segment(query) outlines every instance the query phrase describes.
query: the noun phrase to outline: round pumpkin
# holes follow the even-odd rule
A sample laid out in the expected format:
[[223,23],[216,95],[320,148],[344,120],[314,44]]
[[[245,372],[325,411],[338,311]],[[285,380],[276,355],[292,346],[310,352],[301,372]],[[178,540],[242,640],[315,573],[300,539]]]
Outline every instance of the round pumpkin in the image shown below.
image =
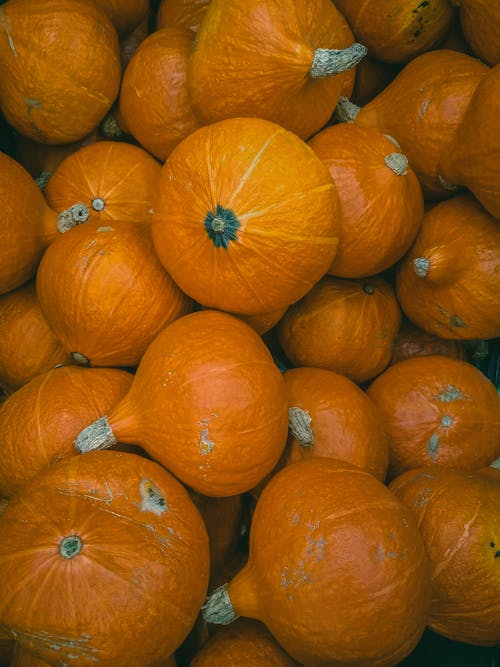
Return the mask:
[[68,143],[80,140],[95,128],[110,108],[118,93],[121,76],[119,48],[116,31],[107,15],[95,4],[86,0],[45,0],[42,4],[37,0],[10,0],[1,7],[2,24],[5,29],[0,32],[0,108],[10,124],[23,135],[43,143]]
[[396,336],[394,343],[391,364],[416,356],[439,355],[449,356],[454,358],[466,360],[466,351],[462,342],[458,340],[448,339],[444,339],[428,332],[418,327],[408,320],[404,318],[401,326]]
[[328,270],[329,274],[346,278],[361,278],[379,273],[394,265],[410,247],[420,227],[424,211],[421,187],[404,154],[395,146],[393,141],[374,128],[366,128],[346,123],[341,123],[324,128],[309,141],[309,145],[328,168],[334,181],[341,202],[341,243],[332,263]]
[[479,370],[469,362],[438,355],[407,359],[391,366],[375,379],[367,389],[368,394],[380,410],[390,439],[389,450],[389,474],[391,478],[409,469],[421,466],[444,467],[472,471],[487,465],[500,455],[500,398],[494,384]]
[[36,281],[39,304],[45,318],[56,335],[77,363],[89,363],[95,366],[135,366],[150,343],[165,326],[192,309],[192,301],[183,294],[159,262],[153,247],[150,226],[122,220],[105,224],[93,221],[71,229],[58,237],[45,252],[39,267]]
[[349,95],[345,89],[352,89],[356,65],[366,54],[366,48],[357,43],[345,19],[330,0],[268,0],[264,5],[258,0],[211,0],[199,28],[188,68],[188,89],[195,114],[202,123],[207,124],[229,118],[247,116],[267,119],[280,125],[306,140],[329,120],[340,95]]
[[487,0],[452,0],[453,4],[458,6],[460,22],[465,38],[474,54],[493,67],[500,62],[500,47],[498,36],[500,29],[500,7],[498,3]]
[[358,383],[370,380],[386,368],[391,359],[393,342],[399,329],[401,316],[394,290],[384,278],[376,276],[366,280],[349,280],[325,276],[300,300],[291,306],[276,326],[276,335],[281,348],[292,365],[324,368],[340,374]]
[[200,23],[204,15],[210,0],[161,0],[158,9],[156,17],[156,30],[168,27],[175,27],[188,29],[197,34]]
[[432,596],[428,625],[431,630],[454,641],[481,646],[497,646],[500,642],[500,616],[498,609],[500,594],[500,580],[498,573],[500,554],[500,477],[442,469],[420,468],[408,471],[394,480],[389,487],[412,511],[418,523],[431,564]]
[[112,141],[100,141],[93,144],[79,148],[64,159],[54,171],[45,189],[45,197],[50,207],[58,212],[65,210],[76,204],[83,204],[88,211],[88,220],[104,222],[127,220],[138,223],[150,223],[152,218],[153,201],[157,191],[161,166],[151,155],[142,148],[124,142]]
[[273,469],[284,448],[287,435],[287,396],[283,378],[261,338],[252,328],[235,317],[219,311],[205,310],[191,313],[166,326],[148,347],[139,364],[130,390],[116,406],[80,433],[75,442],[77,449],[82,452],[120,442],[137,444],[195,491],[204,495],[223,497],[242,493],[253,487]]
[[279,471],[265,487],[257,503],[251,524],[248,562],[233,579],[212,593],[204,607],[204,617],[208,622],[227,624],[241,616],[257,619],[264,623],[285,650],[295,659],[305,665],[328,665],[332,667],[363,666],[379,667],[397,664],[413,650],[425,628],[430,600],[430,576],[428,559],[413,514],[383,484],[368,473],[345,462],[326,458],[312,458],[294,463]]
[[234,118],[199,128],[177,145],[162,168],[158,193],[153,218],[153,239],[158,256],[174,280],[184,292],[204,306],[249,315],[268,313],[286,307],[304,295],[326,271],[334,258],[339,240],[339,201],[335,186],[327,168],[306,143],[290,132],[267,120],[248,118]]
[[0,586],[3,593],[0,603],[0,622],[22,647],[51,664],[64,663],[73,667],[92,667],[98,661],[101,666],[155,667],[168,659],[181,643],[193,624],[206,594],[209,568],[208,539],[202,519],[182,485],[159,464],[134,454],[108,451],[73,457],[50,465],[18,493],[0,517]]
[[470,340],[500,337],[500,302],[498,298],[498,277],[500,270],[500,225],[471,195],[462,194],[440,203],[427,211],[414,244],[397,267],[395,283],[398,300],[407,317],[415,324],[425,330],[442,338]]

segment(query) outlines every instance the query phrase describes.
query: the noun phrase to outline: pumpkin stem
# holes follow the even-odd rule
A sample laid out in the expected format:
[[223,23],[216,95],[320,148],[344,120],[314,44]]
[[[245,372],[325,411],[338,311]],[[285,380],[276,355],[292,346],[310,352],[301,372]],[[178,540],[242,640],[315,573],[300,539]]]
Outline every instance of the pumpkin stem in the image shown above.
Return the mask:
[[429,271],[430,265],[430,260],[424,257],[418,257],[413,260],[413,264],[414,270],[417,276],[424,278],[426,277]]
[[102,211],[105,207],[105,202],[102,198],[98,197],[97,197],[93,199],[91,203],[92,207],[95,211]]
[[439,184],[446,190],[450,192],[455,192],[459,190],[460,190],[460,186],[451,183],[447,181],[439,174],[438,173],[437,179],[438,177]]
[[353,122],[360,111],[361,107],[353,103],[345,96],[341,96],[338,101],[335,110],[335,114],[337,118],[340,122]]
[[75,226],[87,221],[90,216],[90,212],[86,205],[80,202],[79,202],[58,214],[57,225],[59,232],[63,233]]
[[62,557],[69,560],[73,558],[78,555],[81,551],[83,547],[83,543],[80,537],[76,535],[72,535],[66,537],[62,539],[59,545],[59,552]]
[[370,284],[367,284],[363,285],[363,291],[368,294],[371,295],[375,293],[375,291],[376,291],[374,286]]
[[112,113],[108,113],[104,119],[101,124],[101,131],[104,136],[109,139],[119,139],[123,138],[125,134],[118,120],[114,117]]
[[500,458],[496,458],[489,466],[490,467],[494,467],[492,468],[500,469]]
[[344,49],[316,49],[314,53],[313,62],[309,74],[313,78],[323,78],[347,71],[358,64],[367,53],[367,48],[361,44],[356,42],[349,47]]
[[388,155],[384,158],[385,164],[397,175],[406,175],[408,166],[408,159],[404,154],[395,152]]
[[45,170],[40,173],[40,175],[35,179],[35,183],[42,192],[44,191],[53,172]]
[[214,591],[208,598],[205,604],[202,608],[202,615],[204,620],[208,623],[212,623],[220,625],[228,625],[239,617],[235,612],[230,599],[227,589],[229,583],[225,583]]
[[90,366],[90,360],[83,354],[79,352],[73,352],[72,351],[71,356],[73,360],[77,365],[84,366]]
[[79,433],[73,444],[80,453],[84,453],[95,450],[106,449],[116,444],[117,440],[109,424],[106,416],[98,419]]
[[311,426],[311,418],[308,412],[298,407],[290,407],[288,410],[288,423],[291,434],[297,440],[301,446],[306,447],[310,446],[314,444],[314,436]]

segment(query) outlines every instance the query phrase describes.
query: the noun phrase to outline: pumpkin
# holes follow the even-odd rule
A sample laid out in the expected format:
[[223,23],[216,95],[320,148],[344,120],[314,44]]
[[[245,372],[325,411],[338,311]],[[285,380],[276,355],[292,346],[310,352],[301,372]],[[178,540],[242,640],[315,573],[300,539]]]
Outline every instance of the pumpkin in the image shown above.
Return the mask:
[[212,667],[218,664],[223,664],[228,667],[260,667],[264,665],[271,667],[301,667],[280,646],[264,624],[254,620],[241,618],[228,626],[218,628],[215,633],[201,648],[190,663],[190,667]]
[[458,127],[477,86],[489,69],[485,64],[473,57],[454,50],[437,49],[418,56],[405,65],[392,82],[367,104],[359,109],[349,108],[347,118],[364,127],[372,127],[395,138],[416,174],[428,199],[444,199],[457,189],[440,178],[439,163],[451,145]]
[[48,370],[58,364],[70,363],[71,359],[70,355],[64,348],[48,325],[41,311],[36,294],[36,288],[33,280],[11,292],[0,295],[0,385],[10,391],[17,389],[41,372]]
[[500,103],[498,97],[498,91],[500,83],[500,65],[496,65],[488,71],[479,84],[465,112],[451,144],[446,152],[441,157],[439,173],[445,182],[466,186],[475,196],[491,215],[500,220],[500,172],[499,168],[500,146],[498,127],[498,118],[500,111]]
[[500,616],[498,609],[500,594],[500,580],[498,576],[498,563],[500,556],[500,515],[498,511],[500,500],[500,478],[481,474],[441,469],[420,468],[408,471],[394,480],[389,487],[414,513],[431,562],[433,595],[428,621],[431,630],[452,640],[480,646],[497,646],[500,642]]
[[90,145],[82,147],[65,158],[56,168],[45,189],[45,196],[50,207],[59,212],[65,210],[78,203],[84,205],[88,212],[88,220],[102,222],[128,220],[138,223],[151,223],[153,200],[156,195],[160,174],[161,165],[142,148],[124,142],[112,141],[101,141]]
[[497,221],[470,195],[462,194],[434,206],[425,214],[421,228],[413,245],[397,268],[395,285],[399,303],[409,319],[423,329],[442,338],[471,340],[500,337],[500,303],[498,299],[498,277],[500,269],[500,228]]
[[64,663],[73,667],[89,667],[97,661],[104,667],[127,664],[131,667],[155,667],[168,659],[181,643],[193,625],[207,590],[209,565],[208,540],[203,521],[182,485],[162,467],[151,460],[129,453],[106,451],[77,456],[52,464],[28,483],[10,502],[0,519],[0,586],[3,593],[0,603],[0,623],[21,646],[51,664]]
[[75,442],[76,448],[82,452],[120,442],[137,444],[195,491],[204,495],[222,497],[243,493],[258,483],[276,464],[284,448],[287,435],[287,396],[283,378],[261,338],[252,328],[235,317],[219,311],[204,310],[191,313],[166,326],[148,347],[139,364],[130,390],[116,406],[81,432]]
[[40,142],[60,144],[78,141],[91,132],[99,123],[111,106],[118,93],[121,75],[119,48],[116,31],[106,14],[96,5],[85,0],[44,0],[42,6],[38,0],[10,0],[0,8],[1,21],[4,28],[0,34],[0,108],[10,124],[23,135]]
[[436,47],[449,30],[454,14],[453,9],[449,0],[437,0],[433,2],[416,2],[412,0],[368,0],[363,3],[354,3],[349,0],[334,0],[334,4],[347,20],[356,38],[366,46],[372,57],[391,63],[402,63],[411,60],[423,52]]
[[366,55],[366,48],[356,42],[344,18],[330,0],[265,0],[233,0],[230,4],[223,0],[211,0],[199,28],[188,68],[188,89],[195,114],[204,125],[232,117],[257,117],[273,121],[305,139],[320,129],[329,119],[341,94],[346,94],[346,88],[352,90],[356,64]]
[[201,21],[204,15],[210,0],[161,0],[158,9],[156,17],[156,29],[159,30],[163,28],[170,27],[186,28],[190,30],[194,33],[197,33]]
[[500,61],[500,46],[498,40],[498,36],[500,29],[500,7],[498,3],[485,0],[452,0],[453,4],[458,6],[460,22],[465,38],[475,55],[491,66],[497,65]]
[[468,362],[439,355],[430,355],[407,359],[389,367],[370,384],[366,392],[376,404],[381,412],[390,439],[389,450],[389,474],[391,478],[411,468],[422,466],[443,467],[472,471],[487,465],[500,455],[500,397],[493,382],[474,366]]
[[133,56],[124,74],[119,99],[120,120],[140,144],[163,162],[176,145],[183,139],[200,126],[192,111],[187,89],[187,65],[193,41],[193,33],[186,28],[165,28],[156,31],[142,42]]
[[269,481],[257,502],[250,529],[249,560],[235,577],[211,594],[202,611],[207,622],[227,624],[242,615],[264,623],[285,650],[303,665],[328,665],[332,667],[363,666],[380,667],[398,664],[416,645],[425,627],[430,600],[429,563],[412,513],[383,484],[368,473],[345,462],[326,458],[310,458],[286,466]]
[[309,366],[323,368],[336,372],[358,383],[367,381],[379,374],[389,364],[392,353],[393,342],[400,325],[401,316],[394,290],[381,275],[365,280],[349,280],[325,276],[300,300],[291,306],[276,326],[277,339],[284,353],[293,366]]
[[128,35],[149,16],[149,0],[93,0],[93,2],[105,12],[112,22],[119,36],[123,37]]
[[389,458],[389,448],[388,437],[384,430],[381,414],[372,400],[354,382],[343,376],[326,369],[306,367],[288,369],[283,373],[288,392],[289,437],[281,463],[288,464],[303,458],[316,457],[328,457],[347,461],[369,472],[381,481],[385,480]]
[[8,498],[13,495],[44,467],[63,457],[77,454],[72,443],[84,425],[110,410],[129,390],[133,375],[123,370],[112,368],[84,368],[77,366],[63,366],[54,368],[38,375],[8,397],[0,407],[0,495]]
[[400,70],[400,66],[384,62],[368,55],[360,61],[356,67],[354,83],[350,99],[354,104],[362,106],[370,101],[388,85],[395,77]]
[[335,183],[341,204],[341,244],[327,273],[346,278],[361,278],[379,273],[394,265],[408,249],[415,238],[420,226],[424,211],[421,187],[405,156],[390,139],[374,128],[366,128],[345,122],[324,128],[309,141],[309,145],[326,165]]
[[[13,651],[12,660],[9,665],[9,667],[50,667],[49,664],[36,657],[28,651],[20,647],[20,645],[16,644]],[[174,654],[169,658],[154,666],[157,667],[175,667],[177,665]]]
[[234,118],[199,128],[177,145],[162,168],[153,217],[153,238],[158,257],[179,287],[199,303],[210,308],[250,315],[272,312],[286,307],[304,295],[327,270],[336,253],[339,239],[339,200],[334,183],[326,167],[307,144],[292,133],[265,119]]
[[193,309],[191,300],[183,294],[164,269],[154,252],[150,226],[121,220],[110,224],[90,222],[70,230],[59,236],[46,251],[38,269],[36,283],[40,307],[51,328],[77,363],[89,363],[95,366],[136,366],[151,340],[169,323]]
[[466,360],[466,351],[462,342],[458,340],[448,339],[444,339],[421,329],[405,318],[396,336],[394,343],[391,364],[416,356],[439,355],[449,356],[455,358]]

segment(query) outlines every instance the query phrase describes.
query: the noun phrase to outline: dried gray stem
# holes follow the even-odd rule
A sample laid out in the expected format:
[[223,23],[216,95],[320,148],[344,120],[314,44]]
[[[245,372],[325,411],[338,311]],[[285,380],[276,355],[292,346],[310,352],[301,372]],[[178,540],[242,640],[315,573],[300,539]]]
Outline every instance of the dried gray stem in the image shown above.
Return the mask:
[[367,53],[367,48],[361,44],[356,42],[349,47],[342,49],[316,49],[314,53],[313,62],[309,74],[313,78],[322,78],[334,75],[348,70],[357,65]]
[[202,615],[204,620],[208,623],[223,625],[228,625],[239,617],[235,612],[227,591],[228,584],[226,583],[219,587],[210,595],[202,609]]
[[95,450],[105,449],[111,447],[118,442],[109,424],[106,416],[100,418],[81,431],[74,442],[75,447],[79,452],[84,453]]
[[314,444],[314,435],[311,426],[311,418],[308,412],[298,407],[290,407],[288,410],[288,423],[291,434],[297,440],[301,446],[307,447]]

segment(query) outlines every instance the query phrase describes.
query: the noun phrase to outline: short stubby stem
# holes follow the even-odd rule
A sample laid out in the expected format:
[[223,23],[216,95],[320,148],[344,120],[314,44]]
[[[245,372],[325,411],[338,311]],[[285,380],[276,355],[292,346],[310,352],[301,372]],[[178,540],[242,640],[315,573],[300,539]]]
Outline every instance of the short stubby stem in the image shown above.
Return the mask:
[[308,447],[314,444],[314,435],[311,426],[311,417],[307,411],[298,407],[290,407],[288,410],[288,422],[290,431],[292,435],[299,443],[302,447]]
[[323,78],[347,71],[358,64],[364,57],[367,53],[367,48],[361,44],[356,42],[350,46],[344,49],[316,49],[314,53],[313,62],[309,74],[313,78]]
[[239,617],[235,612],[233,607],[227,589],[229,584],[225,583],[214,591],[209,597],[202,609],[202,615],[204,620],[208,623],[223,625],[228,625]]
[[62,212],[58,216],[57,224],[59,232],[63,233],[76,226],[88,220],[90,216],[90,212],[87,206],[80,202],[78,202]]
[[428,258],[422,257],[418,257],[413,260],[413,265],[416,275],[423,278],[427,276],[430,268],[430,262]]
[[81,431],[74,442],[76,449],[81,453],[104,449],[111,447],[118,442],[109,424],[106,416],[100,418]]
[[79,536],[75,535],[71,535],[66,537],[62,539],[59,545],[59,552],[62,557],[68,560],[72,559],[80,553],[83,547],[83,542]]

